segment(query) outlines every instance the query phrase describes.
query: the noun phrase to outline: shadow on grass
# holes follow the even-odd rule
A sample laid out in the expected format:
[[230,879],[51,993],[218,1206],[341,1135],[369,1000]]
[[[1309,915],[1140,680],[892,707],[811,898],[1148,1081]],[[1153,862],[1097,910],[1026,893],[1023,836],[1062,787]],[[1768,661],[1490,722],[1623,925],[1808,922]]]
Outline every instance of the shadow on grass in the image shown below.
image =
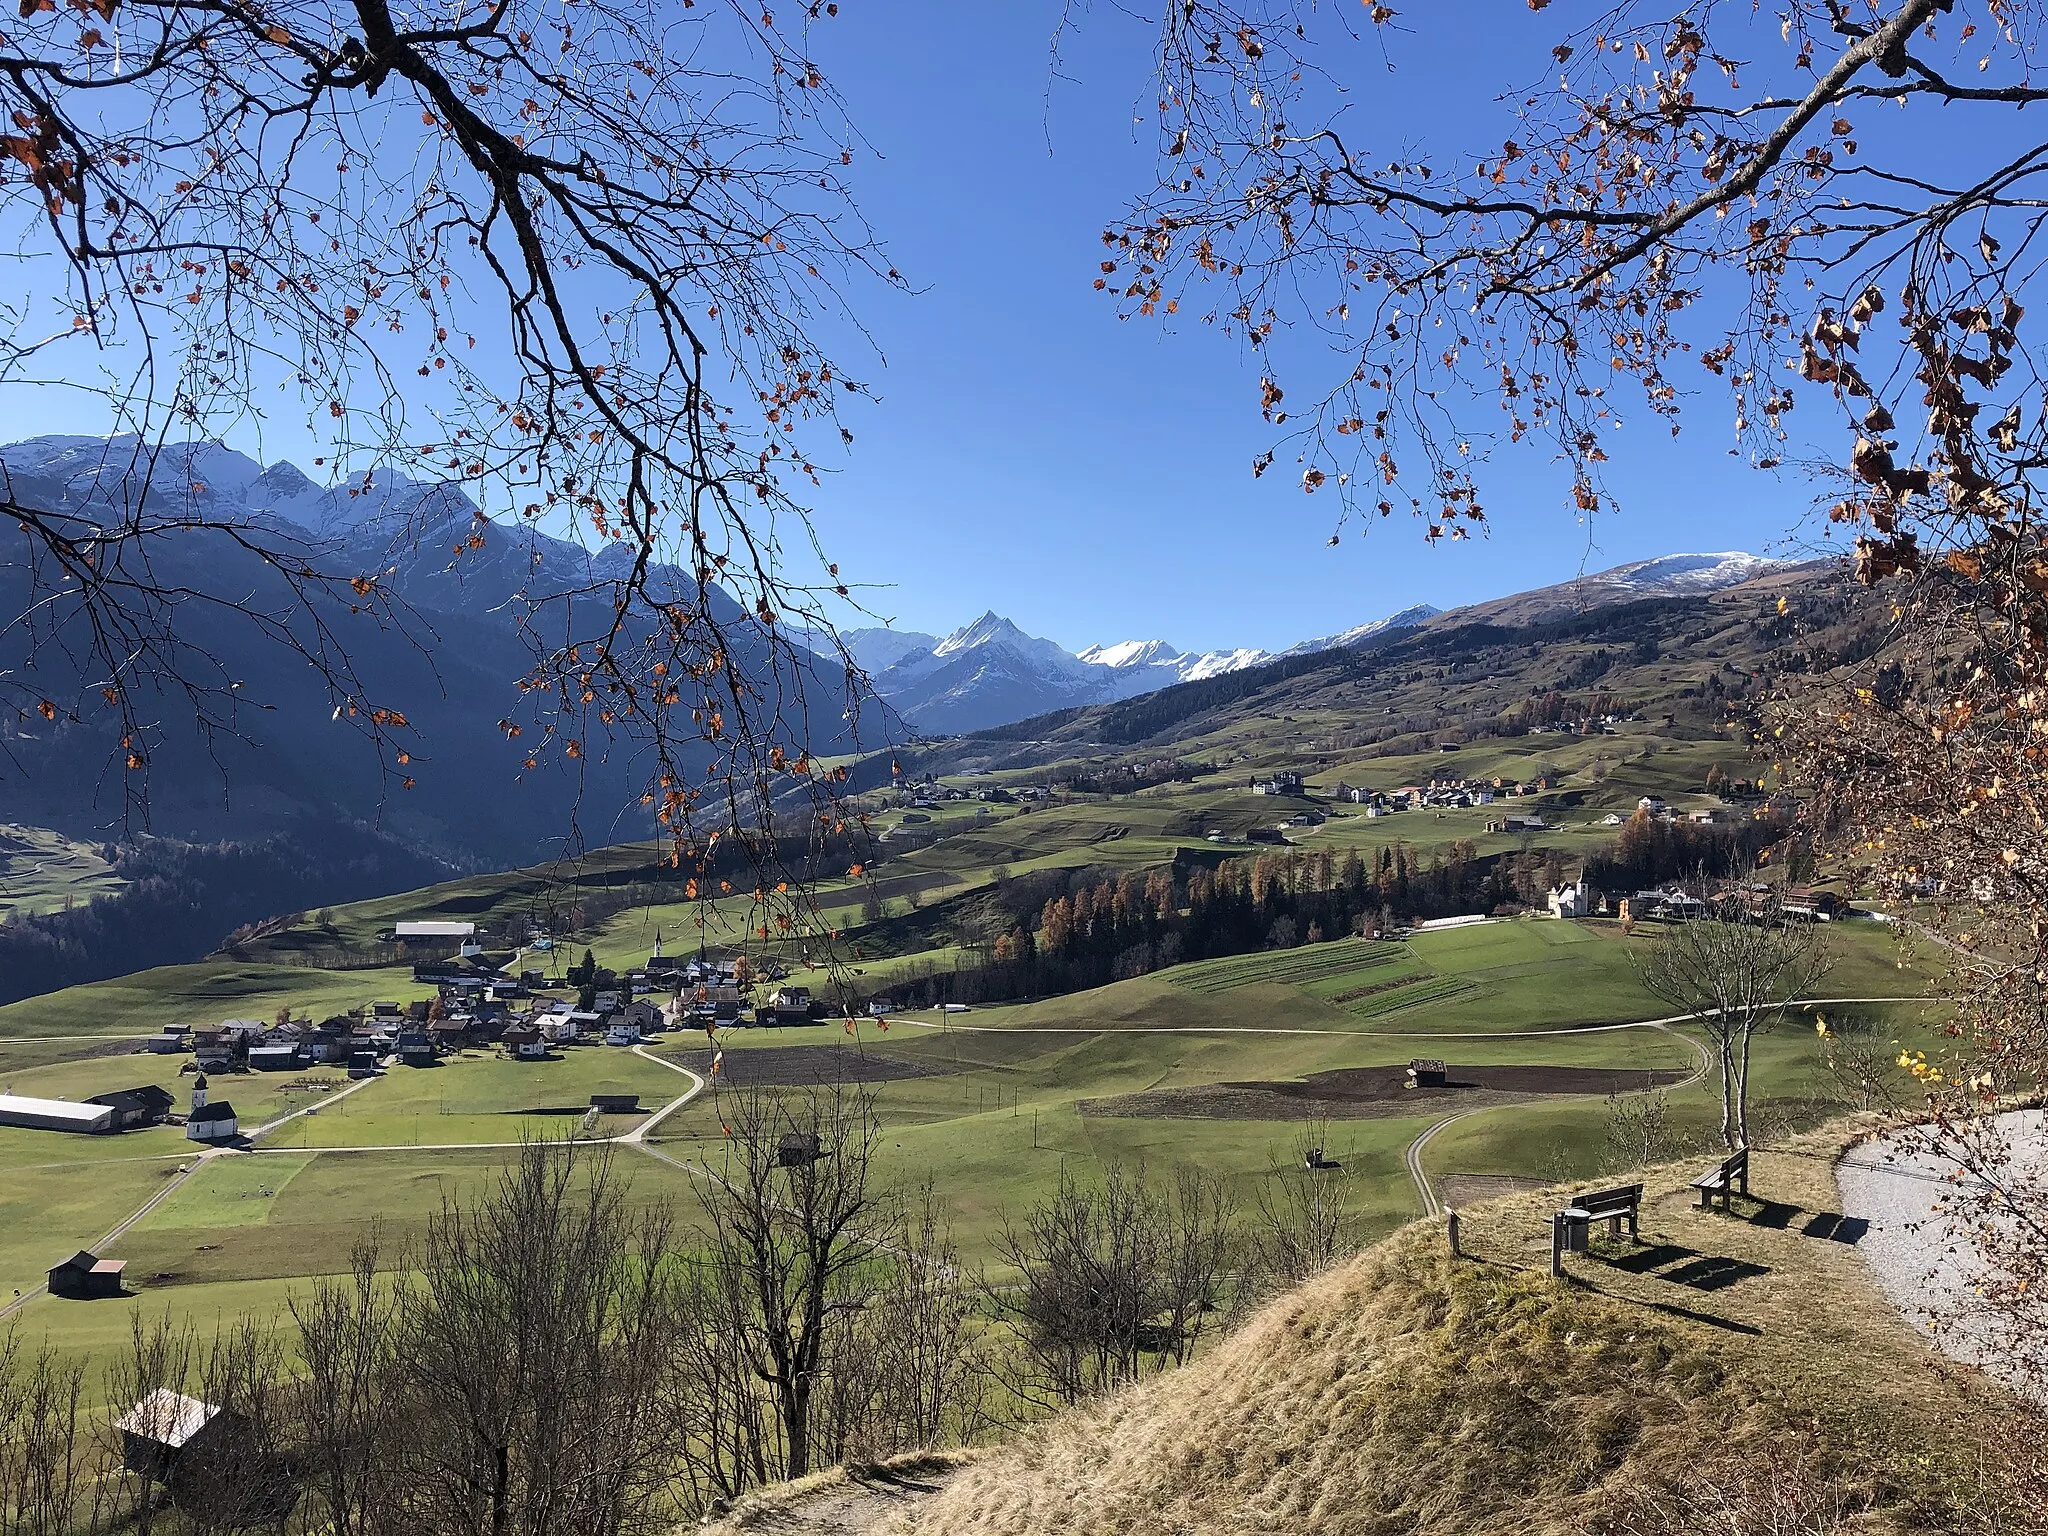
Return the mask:
[[1726,1289],[1743,1281],[1770,1273],[1770,1267],[1726,1257],[1701,1256],[1673,1270],[1659,1274],[1657,1278],[1698,1291],[1709,1292]]
[[1755,1326],[1668,1303],[1646,1302],[1642,1304],[1661,1313],[1726,1331],[1750,1337],[1761,1337],[1763,1331]]

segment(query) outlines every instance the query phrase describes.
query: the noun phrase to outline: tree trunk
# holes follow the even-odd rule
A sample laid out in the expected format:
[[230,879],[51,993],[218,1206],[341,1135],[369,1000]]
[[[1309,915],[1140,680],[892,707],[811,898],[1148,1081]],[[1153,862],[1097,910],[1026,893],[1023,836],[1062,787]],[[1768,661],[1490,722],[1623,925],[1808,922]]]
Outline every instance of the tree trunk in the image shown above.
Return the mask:
[[1725,1149],[1732,1152],[1736,1147],[1735,1134],[1736,1100],[1735,1067],[1731,1041],[1724,1035],[1718,1040],[1721,1093],[1721,1135]]
[[1755,1030],[1753,1022],[1746,1022],[1742,1032],[1736,1097],[1737,1120],[1740,1137],[1739,1147],[1747,1148],[1750,1144],[1750,1131],[1747,1116],[1748,1077],[1749,1073],[1751,1044]]

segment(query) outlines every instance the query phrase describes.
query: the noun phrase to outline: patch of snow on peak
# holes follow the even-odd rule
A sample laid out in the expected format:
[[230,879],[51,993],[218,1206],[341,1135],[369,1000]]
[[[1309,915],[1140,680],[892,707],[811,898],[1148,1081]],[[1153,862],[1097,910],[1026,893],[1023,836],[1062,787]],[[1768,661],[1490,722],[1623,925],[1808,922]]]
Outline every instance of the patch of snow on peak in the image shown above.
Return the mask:
[[1243,648],[1234,650],[1205,652],[1198,656],[1184,658],[1180,673],[1182,681],[1196,681],[1256,666],[1270,657],[1268,652],[1255,648]]
[[1676,554],[1630,563],[1590,576],[1586,580],[1632,592],[1709,593],[1749,580],[1789,562],[1736,551],[1708,553]]
[[1185,655],[1164,640],[1132,640],[1101,646],[1090,646],[1077,653],[1077,660],[1118,669],[1177,663]]
[[1006,650],[1034,662],[1063,671],[1070,671],[1080,665],[1070,653],[1053,641],[1028,635],[1011,621],[989,610],[976,620],[948,635],[932,648],[931,654],[943,661],[954,659],[968,652],[988,647]]
[[1302,642],[1278,654],[1285,656],[1296,656],[1352,647],[1390,631],[1415,626],[1439,615],[1443,610],[1425,603],[1411,606],[1395,613],[1334,634]]

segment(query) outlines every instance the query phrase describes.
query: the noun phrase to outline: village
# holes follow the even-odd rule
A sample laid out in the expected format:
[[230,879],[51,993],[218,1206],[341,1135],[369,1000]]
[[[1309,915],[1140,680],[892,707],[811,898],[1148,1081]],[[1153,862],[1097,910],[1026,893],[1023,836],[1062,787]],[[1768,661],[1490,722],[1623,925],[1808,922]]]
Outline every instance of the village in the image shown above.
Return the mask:
[[[104,1135],[157,1126],[182,1127],[189,1142],[230,1148],[246,1142],[232,1103],[218,1096],[221,1079],[243,1074],[304,1074],[328,1068],[359,1084],[395,1069],[429,1069],[468,1051],[486,1050],[508,1060],[543,1066],[576,1049],[637,1046],[668,1031],[813,1024],[826,1018],[826,1007],[807,987],[785,984],[779,966],[756,971],[743,955],[729,960],[663,954],[659,939],[645,964],[618,974],[585,963],[552,978],[538,969],[509,970],[522,952],[486,954],[474,923],[425,920],[399,923],[386,937],[391,944],[456,950],[413,962],[413,980],[435,988],[434,997],[407,1002],[377,1001],[318,1021],[283,1010],[272,1020],[233,1018],[214,1024],[167,1023],[139,1043],[139,1054],[185,1057],[178,1075],[192,1077],[189,1110],[180,1113],[175,1096],[157,1084],[104,1092],[78,1102],[0,1091],[0,1127]],[[632,1107],[598,1103],[592,1109],[609,1112]],[[324,1089],[328,1078],[306,1080]]]

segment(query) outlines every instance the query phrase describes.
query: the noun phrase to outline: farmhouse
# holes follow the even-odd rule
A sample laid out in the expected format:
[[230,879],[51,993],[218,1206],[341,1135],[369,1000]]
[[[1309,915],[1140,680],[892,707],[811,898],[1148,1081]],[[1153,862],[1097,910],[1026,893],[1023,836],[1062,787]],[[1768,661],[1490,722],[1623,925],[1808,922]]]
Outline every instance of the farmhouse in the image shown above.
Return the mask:
[[1253,780],[1250,787],[1254,794],[1269,796],[1297,796],[1304,793],[1304,779],[1302,773],[1289,771],[1275,774],[1267,778]]
[[0,1126],[85,1133],[103,1133],[115,1128],[116,1111],[107,1105],[30,1097],[0,1092]]
[[545,1060],[547,1056],[547,1043],[543,1040],[539,1031],[531,1027],[515,1025],[505,1029],[500,1038],[500,1044],[511,1057],[518,1060],[536,1061]]
[[149,1084],[130,1089],[113,1091],[89,1097],[86,1103],[105,1106],[115,1111],[111,1129],[121,1130],[162,1124],[168,1117],[175,1101],[172,1094],[160,1085]]
[[81,1250],[48,1271],[48,1289],[52,1295],[69,1299],[117,1298],[123,1294],[123,1275],[127,1260],[100,1258],[88,1251]]

